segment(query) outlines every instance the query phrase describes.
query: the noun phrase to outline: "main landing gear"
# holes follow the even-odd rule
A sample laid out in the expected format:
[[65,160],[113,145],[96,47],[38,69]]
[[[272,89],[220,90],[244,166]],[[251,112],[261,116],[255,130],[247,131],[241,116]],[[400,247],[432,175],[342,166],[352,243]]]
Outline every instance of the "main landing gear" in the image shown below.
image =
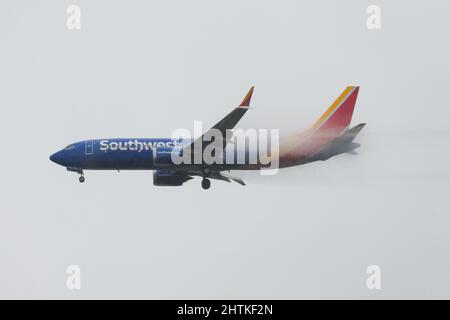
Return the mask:
[[205,190],[209,189],[211,185],[211,181],[208,178],[211,173],[211,171],[208,167],[202,169],[202,174],[203,178],[201,184],[202,188]]
[[85,178],[83,174],[81,174],[81,176],[79,178],[79,182],[82,183],[85,181]]
[[209,179],[205,178],[203,178],[201,184],[202,188],[206,190],[210,188],[211,182]]

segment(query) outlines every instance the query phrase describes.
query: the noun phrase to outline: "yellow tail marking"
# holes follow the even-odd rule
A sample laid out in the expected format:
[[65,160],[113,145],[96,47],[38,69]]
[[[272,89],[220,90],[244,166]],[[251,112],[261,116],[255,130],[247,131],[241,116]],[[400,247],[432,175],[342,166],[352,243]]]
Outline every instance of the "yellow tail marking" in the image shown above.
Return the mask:
[[335,109],[340,105],[343,100],[349,93],[354,87],[349,85],[325,112],[314,124],[311,128],[317,128],[322,125],[322,124]]

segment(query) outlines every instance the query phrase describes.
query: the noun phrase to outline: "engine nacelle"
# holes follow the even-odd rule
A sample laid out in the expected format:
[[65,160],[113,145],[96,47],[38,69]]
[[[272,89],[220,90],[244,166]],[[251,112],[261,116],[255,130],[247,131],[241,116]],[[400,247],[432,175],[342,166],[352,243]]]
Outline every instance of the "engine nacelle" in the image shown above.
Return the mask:
[[175,172],[177,171],[163,170],[154,170],[153,175],[153,184],[156,186],[180,186],[185,182],[191,179],[191,177]]
[[155,165],[158,166],[167,166],[173,164],[172,157],[173,154],[177,154],[180,157],[182,157],[182,150],[179,148],[163,147],[159,147],[154,150],[153,155],[153,160]]

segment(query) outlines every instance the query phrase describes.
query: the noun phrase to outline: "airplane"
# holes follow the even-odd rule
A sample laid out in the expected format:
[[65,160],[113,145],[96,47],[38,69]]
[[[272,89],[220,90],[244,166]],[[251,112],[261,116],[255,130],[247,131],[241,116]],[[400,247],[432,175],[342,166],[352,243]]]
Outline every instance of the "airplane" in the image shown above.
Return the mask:
[[[234,108],[231,112],[197,139],[167,138],[130,138],[96,139],[85,140],[71,144],[50,156],[51,161],[64,167],[68,170],[80,174],[79,182],[85,182],[84,170],[149,170],[153,170],[153,184],[157,186],[180,186],[195,177],[202,177],[201,185],[203,189],[210,189],[211,179],[229,182],[233,181],[242,185],[246,185],[242,179],[230,175],[225,171],[234,170],[262,170],[268,166],[259,159],[255,162],[238,163],[225,161],[214,163],[208,163],[204,161],[175,163],[172,156],[175,152],[178,156],[187,155],[188,159],[193,159],[196,153],[204,151],[207,145],[205,137],[213,131],[225,134],[233,129],[249,108],[254,88],[252,86],[249,91],[238,107]],[[344,153],[356,154],[355,150],[361,144],[353,142],[366,123],[361,123],[351,128],[349,127],[359,91],[359,86],[348,86],[314,124],[306,131],[293,134],[278,142],[278,164],[279,168],[291,167],[321,160],[326,160],[334,156]],[[228,137],[222,141],[217,154],[219,159],[229,156],[234,160],[240,155],[247,159],[252,151],[246,143],[243,148],[228,149],[231,143]]]

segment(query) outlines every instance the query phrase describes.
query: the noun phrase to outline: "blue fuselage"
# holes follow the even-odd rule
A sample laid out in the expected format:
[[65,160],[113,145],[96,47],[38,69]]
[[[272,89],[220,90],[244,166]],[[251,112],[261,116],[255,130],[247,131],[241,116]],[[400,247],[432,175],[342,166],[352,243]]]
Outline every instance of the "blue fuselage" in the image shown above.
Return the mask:
[[[175,141],[169,138],[146,139],[140,138],[121,138],[119,139],[99,139],[82,141],[72,144],[50,156],[50,160],[67,168],[72,171],[93,170],[142,170],[165,169],[177,170],[196,169],[203,166],[203,164],[179,165],[174,164],[171,157],[172,152],[181,152],[182,148],[191,143],[191,140]],[[212,166],[222,169],[256,169],[256,167],[243,164],[224,164]]]
[[70,145],[50,156],[50,160],[70,169],[107,170],[115,169],[120,170],[142,170],[146,169],[150,170],[158,167],[157,162],[155,167],[154,150],[157,148],[167,148],[172,149],[177,143],[169,139],[140,139],[133,138],[129,139],[99,139],[82,141]]

